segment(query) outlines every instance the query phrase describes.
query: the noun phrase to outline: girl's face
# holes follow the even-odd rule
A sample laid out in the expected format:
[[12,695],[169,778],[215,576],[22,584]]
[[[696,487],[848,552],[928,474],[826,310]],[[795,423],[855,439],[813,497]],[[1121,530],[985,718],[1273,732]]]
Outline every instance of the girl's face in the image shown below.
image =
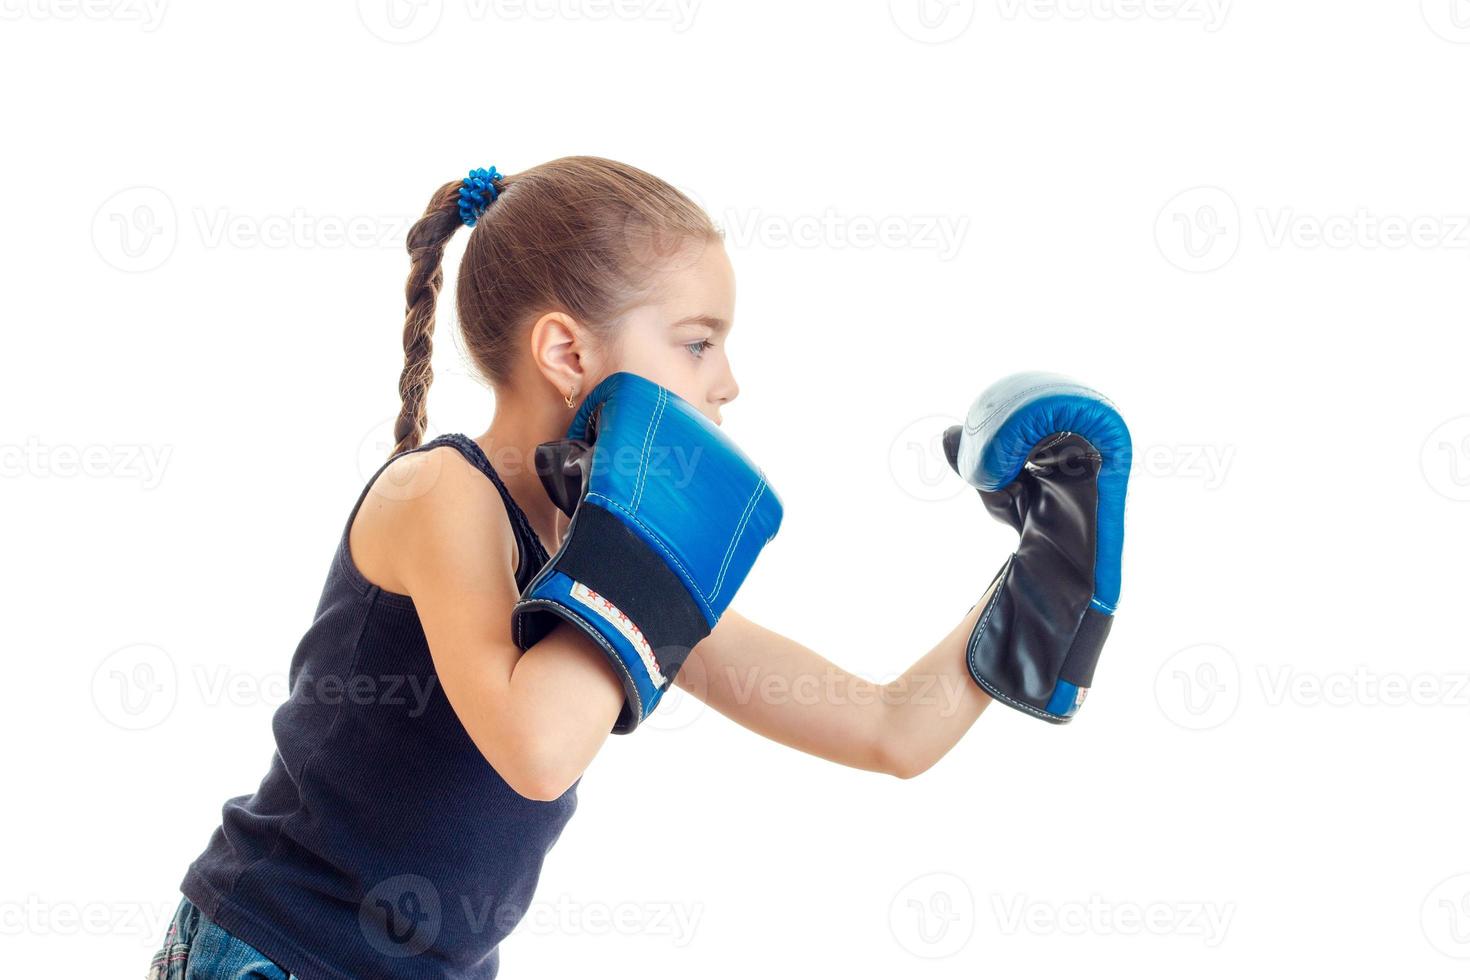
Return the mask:
[[734,271],[721,242],[713,240],[691,246],[673,263],[658,294],[652,300],[629,311],[606,372],[629,371],[656,382],[686,400],[716,424],[722,423],[721,408],[739,393],[727,353],[726,342],[733,323],[735,294]]

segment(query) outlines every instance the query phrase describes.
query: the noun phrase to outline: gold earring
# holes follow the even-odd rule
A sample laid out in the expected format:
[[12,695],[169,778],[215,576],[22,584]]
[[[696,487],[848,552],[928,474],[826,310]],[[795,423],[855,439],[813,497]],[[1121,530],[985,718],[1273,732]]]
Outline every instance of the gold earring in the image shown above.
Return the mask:
[[564,398],[567,408],[574,408],[573,395],[576,393],[574,388],[572,392],[567,394]]

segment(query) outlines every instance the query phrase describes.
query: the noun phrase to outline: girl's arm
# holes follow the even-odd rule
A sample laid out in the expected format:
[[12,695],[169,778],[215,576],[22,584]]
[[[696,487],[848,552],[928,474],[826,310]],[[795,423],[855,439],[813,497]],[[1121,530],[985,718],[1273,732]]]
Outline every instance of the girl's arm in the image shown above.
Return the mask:
[[609,736],[624,701],[622,684],[602,653],[584,633],[563,623],[523,653],[511,639],[510,616],[519,593],[515,578],[516,548],[504,504],[494,486],[452,447],[441,447],[397,459],[383,471],[357,518],[350,543],[355,560],[373,570],[379,587],[411,595],[427,640],[439,683],[463,727],[485,758],[517,793],[533,800],[556,800],[578,779]]
[[803,644],[750,621],[731,608],[726,611],[710,635],[694,647],[674,683],[743,726],[770,739],[839,764],[909,778],[927,770],[962,737],[991,700],[969,676],[964,648],[989,595],[989,591],[946,636],[914,662],[901,677],[882,685],[847,672]]

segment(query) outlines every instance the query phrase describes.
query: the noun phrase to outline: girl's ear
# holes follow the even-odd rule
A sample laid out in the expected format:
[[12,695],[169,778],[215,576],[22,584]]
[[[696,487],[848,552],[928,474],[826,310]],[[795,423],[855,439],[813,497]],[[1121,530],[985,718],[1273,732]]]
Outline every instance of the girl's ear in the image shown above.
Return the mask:
[[589,378],[587,358],[589,352],[586,332],[570,315],[560,311],[554,311],[541,315],[530,331],[530,353],[540,373],[563,397],[572,392],[585,394]]

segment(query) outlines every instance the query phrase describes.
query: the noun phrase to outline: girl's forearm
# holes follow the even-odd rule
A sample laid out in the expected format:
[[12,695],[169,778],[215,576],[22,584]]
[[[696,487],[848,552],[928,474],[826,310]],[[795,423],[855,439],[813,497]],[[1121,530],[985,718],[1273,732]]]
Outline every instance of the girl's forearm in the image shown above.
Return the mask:
[[994,588],[994,584],[942,641],[916,661],[903,675],[886,685],[881,738],[890,761],[888,768],[900,778],[911,778],[929,769],[954,746],[991,702],[969,674],[965,652],[971,633]]

